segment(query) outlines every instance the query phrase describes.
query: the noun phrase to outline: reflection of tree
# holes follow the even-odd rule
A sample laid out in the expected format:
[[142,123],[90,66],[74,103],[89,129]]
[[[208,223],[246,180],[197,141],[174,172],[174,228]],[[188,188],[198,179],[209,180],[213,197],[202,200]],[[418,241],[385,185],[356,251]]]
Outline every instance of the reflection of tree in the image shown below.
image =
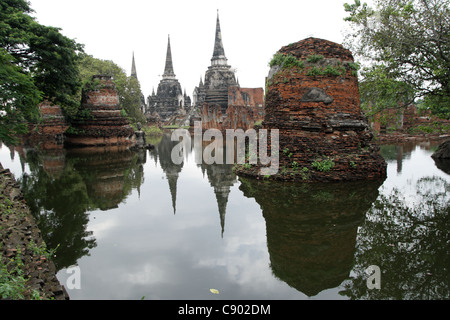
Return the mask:
[[89,200],[85,183],[77,171],[70,165],[65,166],[55,180],[45,171],[45,167],[41,162],[37,153],[31,152],[26,161],[30,164],[31,174],[22,176],[22,189],[26,200],[31,212],[36,219],[44,240],[49,248],[54,248],[58,247],[54,261],[57,270],[75,264],[77,260],[88,253],[90,249],[96,246],[95,239],[91,238],[92,233],[85,230],[89,219],[86,214],[89,204]]
[[[356,257],[355,276],[345,284],[345,289],[340,293],[353,299],[448,299],[449,294],[450,242],[449,234],[450,226],[450,199],[449,195],[450,184],[443,179],[438,177],[420,179],[417,184],[417,204],[411,207],[407,203],[398,190],[394,190],[390,196],[380,196],[367,214],[367,219],[359,231]],[[378,265],[381,270],[381,290],[368,290],[366,284],[367,275],[364,270],[371,265]]]
[[85,230],[89,221],[87,212],[99,208],[103,210],[113,207],[124,200],[133,188],[139,188],[143,181],[143,167],[141,163],[145,163],[145,153],[140,152],[134,153],[128,150],[113,150],[101,148],[87,149],[69,149],[66,155],[64,150],[52,151],[28,151],[25,161],[29,163],[31,173],[23,176],[21,181],[25,199],[38,223],[43,238],[49,249],[58,247],[54,261],[58,270],[75,264],[78,259],[87,254],[96,244],[91,232]]
[[362,223],[365,214],[377,197],[381,181],[336,183],[330,184],[295,184],[266,181],[261,182],[239,178],[242,183],[240,187],[246,197],[253,197],[261,207],[266,222],[268,251],[270,255],[271,267],[274,275],[284,282],[309,296],[313,296],[326,289],[338,286],[347,278],[353,266],[353,260],[358,225]]

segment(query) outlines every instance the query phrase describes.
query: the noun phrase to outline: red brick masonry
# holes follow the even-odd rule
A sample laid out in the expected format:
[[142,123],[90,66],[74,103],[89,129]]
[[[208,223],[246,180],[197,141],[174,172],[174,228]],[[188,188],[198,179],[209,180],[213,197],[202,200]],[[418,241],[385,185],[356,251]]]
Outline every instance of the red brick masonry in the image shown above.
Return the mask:
[[[338,181],[382,178],[386,176],[386,164],[379,152],[379,147],[372,141],[373,135],[360,109],[358,81],[354,71],[353,58],[351,52],[340,45],[329,41],[315,38],[306,39],[283,47],[277,53],[286,56],[291,55],[303,63],[294,66],[272,65],[267,81],[267,91],[265,105],[265,115],[263,126],[267,129],[279,129],[279,149],[280,171],[274,178],[285,180],[310,181]],[[242,174],[254,175],[258,171],[253,168],[249,170],[237,170]]]

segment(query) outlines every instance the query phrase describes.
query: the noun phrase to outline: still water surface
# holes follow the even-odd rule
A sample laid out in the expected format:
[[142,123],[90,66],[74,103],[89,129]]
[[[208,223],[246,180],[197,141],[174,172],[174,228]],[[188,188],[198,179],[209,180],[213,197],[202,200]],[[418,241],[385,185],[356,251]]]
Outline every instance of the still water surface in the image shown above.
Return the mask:
[[[382,146],[382,153],[388,163],[388,177],[385,181],[323,184],[290,184],[238,178],[233,172],[231,165],[200,165],[195,163],[195,149],[190,153],[181,165],[172,164],[170,153],[174,144],[168,135],[156,141],[154,150],[135,152],[102,148],[47,151],[0,146],[0,161],[4,168],[10,168],[22,185],[26,199],[39,223],[44,239],[50,249],[58,246],[55,259],[60,282],[65,285],[72,275],[68,271],[71,266],[80,266],[81,289],[68,290],[71,299],[283,299],[449,299],[449,229],[450,170],[430,157],[436,146],[428,143]],[[381,289],[368,290],[366,268],[375,264],[381,269]],[[210,287],[219,290],[219,295],[210,292]]]

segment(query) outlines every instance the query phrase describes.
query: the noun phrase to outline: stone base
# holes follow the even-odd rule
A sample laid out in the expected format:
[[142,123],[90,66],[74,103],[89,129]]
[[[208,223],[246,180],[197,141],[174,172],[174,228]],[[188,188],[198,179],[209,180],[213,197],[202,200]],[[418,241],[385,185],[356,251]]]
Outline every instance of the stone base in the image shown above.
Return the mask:
[[134,135],[126,137],[122,136],[101,137],[83,136],[71,135],[67,135],[65,141],[66,144],[74,146],[100,146],[123,145],[133,145],[136,143],[136,139]]

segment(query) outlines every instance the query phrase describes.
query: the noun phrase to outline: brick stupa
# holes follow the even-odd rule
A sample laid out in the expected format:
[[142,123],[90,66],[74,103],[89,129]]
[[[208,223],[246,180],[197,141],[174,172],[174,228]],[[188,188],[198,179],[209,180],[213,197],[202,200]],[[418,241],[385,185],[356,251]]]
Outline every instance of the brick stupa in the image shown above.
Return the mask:
[[[274,55],[267,80],[265,114],[263,125],[266,129],[279,129],[279,171],[273,178],[282,180],[309,181],[339,181],[386,178],[386,164],[379,152],[379,148],[373,141],[373,135],[366,118],[361,111],[356,65],[351,52],[339,44],[316,38],[308,38],[283,47]],[[248,170],[237,170],[244,175],[256,175],[258,167]]]
[[77,120],[72,121],[72,128],[66,131],[66,143],[79,146],[98,146],[121,145],[135,145],[135,137],[133,128],[131,127],[127,118],[121,114],[121,108],[118,95],[117,90],[110,76],[97,75],[92,77],[92,82],[83,89],[81,105]]

